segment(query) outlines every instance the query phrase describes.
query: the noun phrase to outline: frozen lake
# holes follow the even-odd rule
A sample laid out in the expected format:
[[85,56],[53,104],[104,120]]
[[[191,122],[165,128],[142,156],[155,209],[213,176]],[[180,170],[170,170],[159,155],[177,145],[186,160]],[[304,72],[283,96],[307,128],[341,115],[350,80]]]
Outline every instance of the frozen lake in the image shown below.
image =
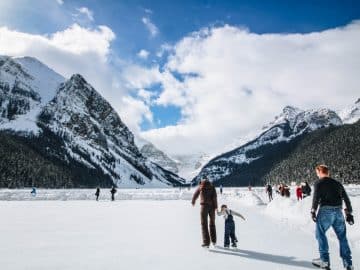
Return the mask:
[[[247,221],[236,219],[236,231],[239,241],[237,250],[226,250],[218,249],[210,251],[201,248],[201,239],[199,213],[199,206],[192,207],[189,200],[193,191],[175,189],[119,190],[116,202],[109,202],[109,190],[102,190],[101,202],[94,201],[94,190],[38,190],[38,196],[34,198],[29,195],[30,190],[0,190],[0,214],[2,218],[0,225],[0,261],[1,269],[37,269],[152,269],[163,270],[174,269],[265,269],[269,270],[286,269],[313,269],[310,263],[311,259],[318,256],[317,245],[314,236],[314,225],[309,216],[311,197],[299,202],[294,200],[277,197],[269,205],[262,187],[251,192],[246,189],[225,189],[225,194],[219,197],[219,204],[225,203],[245,216]],[[360,236],[358,211],[360,204],[359,186],[346,187],[350,195],[355,213],[355,225],[348,228],[349,239],[353,252],[355,269],[360,268]],[[332,263],[332,269],[343,269],[338,253],[338,245],[334,233],[329,231]],[[218,236],[218,245],[223,245],[224,220],[218,217],[216,221]],[[21,201],[14,201],[17,197]]]

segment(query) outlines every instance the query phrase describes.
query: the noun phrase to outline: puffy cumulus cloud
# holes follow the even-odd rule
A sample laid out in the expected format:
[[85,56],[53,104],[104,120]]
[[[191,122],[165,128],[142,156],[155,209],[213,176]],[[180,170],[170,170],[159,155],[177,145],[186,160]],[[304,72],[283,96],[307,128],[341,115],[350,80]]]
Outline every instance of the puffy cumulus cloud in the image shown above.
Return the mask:
[[143,59],[147,59],[150,53],[146,50],[142,49],[137,53],[137,55],[138,57]]
[[162,149],[171,153],[187,153],[197,151],[204,151],[210,153],[219,153],[236,138],[244,136],[253,130],[257,130],[279,113],[285,105],[292,105],[302,108],[326,107],[339,109],[358,99],[360,80],[358,73],[360,66],[360,21],[355,21],[346,26],[323,31],[304,34],[255,34],[246,29],[226,25],[221,27],[203,29],[184,38],[175,45],[164,67],[156,70],[148,69],[146,79],[138,79],[133,85],[143,87],[156,81],[162,84],[163,90],[155,101],[159,105],[174,105],[181,108],[182,119],[178,125],[155,129],[141,133],[145,138],[153,142]]
[[[109,27],[101,25],[94,29],[84,28],[74,23],[72,26],[62,31],[56,32],[50,35],[35,35],[8,29],[7,27],[0,27],[0,50],[2,54],[19,55],[36,52],[37,56],[41,50],[48,50],[59,51],[59,53],[66,53],[74,55],[82,55],[91,54],[96,56],[101,60],[106,61],[106,58],[110,51],[110,42],[116,38],[114,32]],[[40,56],[42,57],[47,54],[44,53]]]
[[157,26],[153,23],[149,17],[143,17],[142,20],[143,23],[149,32],[152,38],[153,37],[154,37],[158,35],[159,34],[159,30]]
[[112,30],[106,26],[99,26],[95,28],[85,28],[75,24],[64,30],[48,35],[35,35],[9,29],[5,27],[0,27],[0,54],[14,56],[30,56],[35,57],[59,73],[68,78],[75,73],[79,73],[103,95],[120,114],[121,117],[127,125],[137,132],[142,119],[152,120],[152,116],[150,111],[142,100],[137,101],[129,96],[131,94],[124,86],[124,82],[120,79],[121,67],[115,67],[109,64],[110,60],[114,61],[111,51],[111,43],[115,36]]
[[113,31],[108,27],[103,25],[98,26],[97,29],[93,29],[93,30],[79,26],[78,24],[74,24],[69,28],[63,31],[57,32],[50,36],[49,40],[50,44],[56,47],[67,51],[76,54],[96,53],[104,60],[108,54],[110,49],[110,45],[111,41],[115,39],[115,35]]

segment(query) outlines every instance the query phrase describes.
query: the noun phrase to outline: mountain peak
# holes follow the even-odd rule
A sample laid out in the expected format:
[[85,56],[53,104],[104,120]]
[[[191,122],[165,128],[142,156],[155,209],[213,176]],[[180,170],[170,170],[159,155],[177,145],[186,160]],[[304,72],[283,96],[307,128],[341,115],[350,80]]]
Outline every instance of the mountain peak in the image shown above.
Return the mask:
[[69,80],[71,82],[76,84],[77,85],[82,85],[87,84],[87,82],[83,76],[79,74],[73,74]]
[[360,98],[354,103],[356,104],[360,104]]
[[292,106],[288,106],[290,105],[286,106],[285,106],[282,111],[283,113],[283,114],[287,115],[291,115],[292,116],[298,114],[300,112],[302,112],[302,110],[296,107]]

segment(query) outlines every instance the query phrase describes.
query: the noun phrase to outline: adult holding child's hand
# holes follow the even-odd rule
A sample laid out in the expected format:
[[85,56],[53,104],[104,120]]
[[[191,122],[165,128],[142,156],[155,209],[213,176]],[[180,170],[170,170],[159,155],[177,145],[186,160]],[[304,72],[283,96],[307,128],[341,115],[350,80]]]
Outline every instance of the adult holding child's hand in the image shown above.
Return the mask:
[[[206,175],[200,182],[199,186],[195,192],[192,199],[192,205],[194,206],[197,199],[200,195],[200,202],[201,208],[200,206],[201,225],[203,241],[202,247],[210,247],[210,239],[213,245],[217,244],[216,243],[216,232],[215,219],[216,213],[218,206],[217,199],[217,195],[215,187],[211,184]],[[209,217],[209,222],[207,221]]]

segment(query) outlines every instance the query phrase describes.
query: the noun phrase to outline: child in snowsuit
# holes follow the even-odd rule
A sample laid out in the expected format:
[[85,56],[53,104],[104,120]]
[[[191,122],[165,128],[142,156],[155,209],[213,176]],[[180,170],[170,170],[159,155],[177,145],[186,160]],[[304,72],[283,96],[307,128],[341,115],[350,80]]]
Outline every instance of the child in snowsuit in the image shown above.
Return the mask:
[[245,220],[245,218],[240,214],[228,208],[227,209],[227,205],[222,205],[221,207],[221,211],[217,211],[218,216],[224,216],[225,222],[224,247],[228,248],[230,244],[230,238],[232,243],[232,247],[237,247],[237,243],[238,241],[235,234],[235,224],[233,216],[234,215],[238,216]]

